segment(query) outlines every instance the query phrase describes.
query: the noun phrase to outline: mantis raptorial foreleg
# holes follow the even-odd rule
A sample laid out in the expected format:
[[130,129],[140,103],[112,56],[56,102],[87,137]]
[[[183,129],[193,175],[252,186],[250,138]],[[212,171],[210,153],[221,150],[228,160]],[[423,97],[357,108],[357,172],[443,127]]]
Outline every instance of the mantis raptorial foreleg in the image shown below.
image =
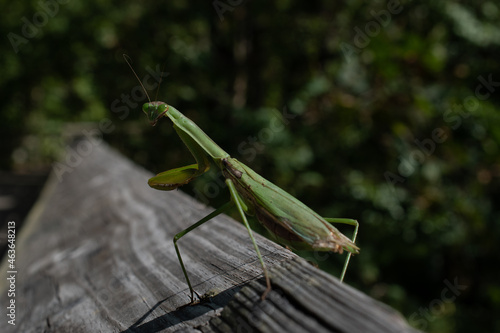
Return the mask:
[[[332,223],[338,223],[351,225],[355,226],[355,229],[353,235],[352,241],[354,244],[357,236],[359,224],[358,221],[352,219],[342,218],[331,218],[323,217],[327,222]],[[341,275],[340,280],[340,282],[343,282],[344,277],[352,254],[353,253],[349,252],[345,261]]]

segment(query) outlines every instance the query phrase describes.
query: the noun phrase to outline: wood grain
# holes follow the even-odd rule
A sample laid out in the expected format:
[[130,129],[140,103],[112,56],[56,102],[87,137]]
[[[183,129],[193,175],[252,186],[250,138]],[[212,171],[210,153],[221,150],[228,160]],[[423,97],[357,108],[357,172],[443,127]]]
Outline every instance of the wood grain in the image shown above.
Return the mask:
[[[241,224],[223,215],[216,218],[184,237],[179,244],[193,286],[198,293],[216,295],[199,304],[188,307],[189,293],[171,241],[173,236],[213,210],[200,204],[180,191],[163,192],[148,188],[147,180],[152,174],[133,164],[105,144],[92,145],[91,152],[59,179],[53,173],[16,242],[16,263],[18,273],[16,283],[16,327],[6,324],[2,312],[2,332],[159,332],[188,331],[271,331],[406,332],[413,331],[395,311],[316,269],[289,251],[260,236],[255,235],[272,277],[273,290],[266,301],[260,303],[259,296],[263,290],[261,269],[246,230]],[[6,304],[6,281],[2,278],[0,287],[2,304]],[[7,271],[5,259],[0,269]]]

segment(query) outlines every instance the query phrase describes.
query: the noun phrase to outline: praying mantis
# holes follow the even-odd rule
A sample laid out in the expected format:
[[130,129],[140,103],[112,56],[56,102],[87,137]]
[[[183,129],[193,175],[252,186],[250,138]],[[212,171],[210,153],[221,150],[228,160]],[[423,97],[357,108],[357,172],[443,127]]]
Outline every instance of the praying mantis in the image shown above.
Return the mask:
[[[194,290],[186,270],[177,242],[185,235],[218,215],[235,207],[248,232],[264,274],[267,287],[261,297],[263,301],[271,289],[271,281],[265,264],[247,219],[246,215],[253,216],[282,244],[296,250],[328,251],[341,253],[345,250],[348,254],[339,280],[343,281],[351,255],[359,253],[359,249],[355,244],[359,225],[356,220],[343,218],[328,218],[322,217],[296,198],[262,177],[244,164],[231,156],[220,147],[192,121],[172,106],[160,101],[151,101],[141,81],[124,55],[125,60],[144,90],[149,101],[141,107],[153,127],[162,117],[169,117],[175,130],[197,163],[162,172],[148,180],[149,186],[157,190],[170,191],[188,183],[210,170],[210,159],[221,171],[230,194],[230,201],[174,236],[173,242],[177,256],[190,292],[191,303],[195,303],[194,294],[201,298]],[[355,226],[352,241],[330,224],[339,223]]]

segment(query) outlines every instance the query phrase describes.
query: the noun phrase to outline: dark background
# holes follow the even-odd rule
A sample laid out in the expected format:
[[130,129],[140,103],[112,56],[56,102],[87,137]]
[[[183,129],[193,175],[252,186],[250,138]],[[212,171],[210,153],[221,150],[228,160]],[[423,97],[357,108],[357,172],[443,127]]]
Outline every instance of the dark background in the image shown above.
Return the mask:
[[[285,1],[176,1],[48,0],[40,1],[2,1],[0,75],[1,197],[2,223],[14,218],[22,219],[23,213],[9,214],[17,205],[33,199],[13,199],[15,184],[34,194],[55,160],[62,158],[70,137],[92,131],[140,165],[156,173],[193,162],[190,155],[166,119],[151,129],[139,106],[147,100],[121,55],[128,54],[141,80],[149,73],[147,68],[169,72],[159,90],[157,98],[176,107],[206,131],[224,149],[325,216],[354,218],[360,221],[358,244],[363,251],[351,261],[346,282],[401,311],[415,327],[430,332],[500,331],[499,237],[500,159],[500,73],[498,64],[500,39],[500,5],[493,1],[350,1],[342,4],[331,1],[301,2]],[[229,194],[218,186],[215,172],[182,189],[214,207],[227,200]],[[337,255],[304,254],[332,273],[338,275],[343,258]],[[148,92],[154,100],[156,88]],[[349,236],[350,228],[341,228]]]

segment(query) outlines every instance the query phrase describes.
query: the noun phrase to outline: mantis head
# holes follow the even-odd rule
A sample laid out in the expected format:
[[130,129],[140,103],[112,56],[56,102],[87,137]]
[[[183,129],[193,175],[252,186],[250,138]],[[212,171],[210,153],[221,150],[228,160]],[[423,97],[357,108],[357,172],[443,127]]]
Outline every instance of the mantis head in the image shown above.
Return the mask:
[[152,126],[155,126],[159,119],[166,115],[167,112],[169,107],[165,102],[157,101],[153,101],[155,102],[149,102],[144,104],[142,108],[143,111],[146,115]]

